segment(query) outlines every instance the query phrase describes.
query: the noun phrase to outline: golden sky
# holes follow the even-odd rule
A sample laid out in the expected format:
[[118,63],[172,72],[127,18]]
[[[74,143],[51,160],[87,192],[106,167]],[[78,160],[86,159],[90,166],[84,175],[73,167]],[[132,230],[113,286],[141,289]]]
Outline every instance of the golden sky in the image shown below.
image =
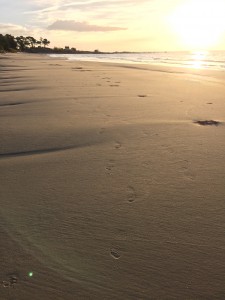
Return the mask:
[[63,47],[67,45],[82,50],[91,50],[98,49],[102,51],[159,51],[182,50],[208,50],[212,49],[225,50],[225,0],[127,0],[16,0],[0,0],[0,33],[10,33],[14,35],[31,35],[38,39],[39,37],[48,38],[51,42],[50,47],[59,46]]

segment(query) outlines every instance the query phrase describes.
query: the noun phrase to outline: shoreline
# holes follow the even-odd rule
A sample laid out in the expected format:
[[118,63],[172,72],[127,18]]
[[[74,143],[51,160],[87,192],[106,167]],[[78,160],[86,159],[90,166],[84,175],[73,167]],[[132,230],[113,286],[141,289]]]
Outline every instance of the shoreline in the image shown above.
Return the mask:
[[[129,68],[133,69],[146,70],[158,72],[172,73],[183,74],[198,75],[208,77],[213,77],[218,78],[223,80],[225,77],[225,73],[224,69],[210,69],[198,67],[176,65],[172,65],[168,64],[168,65],[157,63],[153,63],[129,62],[96,61],[82,60],[69,60],[65,57],[61,56],[62,57],[52,57],[51,54],[41,53],[24,53],[9,53],[1,54],[5,56],[1,59],[7,58],[5,59],[10,58],[11,54],[13,56],[21,55],[25,57],[23,58],[30,57],[43,57],[47,58],[51,60],[55,60],[64,61],[69,63],[80,64],[84,63],[85,64],[91,64],[95,65],[96,64],[109,66]],[[67,55],[73,55],[72,53]]]
[[224,80],[225,76],[225,70],[216,68],[215,69],[201,68],[197,68],[190,66],[175,65],[169,64],[166,65],[162,63],[152,63],[130,62],[122,62],[102,61],[80,60],[70,60],[66,58],[68,57],[54,57],[48,54],[46,55],[52,59],[57,59],[64,60],[70,63],[74,62],[75,63],[80,63],[85,62],[83,63],[98,64],[103,64],[116,67],[116,66],[126,68],[150,71],[155,72],[159,72],[183,74],[187,74],[208,77],[214,77],[219,79]]
[[[167,67],[182,68],[206,70],[216,70],[224,72],[224,68],[223,57],[225,58],[225,52],[221,51],[217,52],[213,51],[207,54],[203,54],[203,52],[186,52],[166,52],[144,53],[129,53],[93,54],[74,54],[64,55],[62,54],[60,55],[70,60],[81,60],[93,62],[95,61],[100,62],[106,62],[118,64],[124,63],[133,65],[140,64],[154,66],[162,66]],[[221,53],[222,57],[213,55],[216,53]],[[55,57],[59,56],[56,54],[49,54],[49,56]]]
[[42,54],[8,54],[0,57],[0,121],[1,135],[0,158],[1,176],[0,240],[4,241],[0,247],[0,282],[9,282],[9,287],[0,286],[2,297],[6,299],[32,300],[114,299],[222,299],[225,294],[224,280],[225,256],[224,229],[225,225],[224,208],[225,149],[224,130],[225,115],[224,102],[225,89],[223,72],[200,70],[178,70],[173,68],[120,65],[109,63],[74,61],[50,58]]

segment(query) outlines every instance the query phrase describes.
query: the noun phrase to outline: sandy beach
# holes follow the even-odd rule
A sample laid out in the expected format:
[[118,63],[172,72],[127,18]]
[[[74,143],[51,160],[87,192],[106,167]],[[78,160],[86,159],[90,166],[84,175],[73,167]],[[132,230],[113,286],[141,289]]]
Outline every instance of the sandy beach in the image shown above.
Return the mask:
[[0,300],[14,300],[131,299],[225,299],[225,124],[225,72],[219,71],[140,65],[67,61],[62,59],[54,59],[44,55],[22,54],[0,54],[0,202]]

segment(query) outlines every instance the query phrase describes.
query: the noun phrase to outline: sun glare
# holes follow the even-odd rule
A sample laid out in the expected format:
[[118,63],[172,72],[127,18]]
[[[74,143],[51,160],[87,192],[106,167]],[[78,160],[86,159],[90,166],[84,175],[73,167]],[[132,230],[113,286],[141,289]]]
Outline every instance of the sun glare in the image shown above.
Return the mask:
[[203,67],[204,65],[204,61],[206,58],[208,54],[208,52],[206,51],[196,51],[198,52],[193,52],[191,55],[191,62],[190,67],[192,68],[199,69]]
[[173,29],[177,34],[179,38],[182,42],[184,46],[194,49],[207,49],[216,45],[220,40],[225,32],[225,20],[224,16],[225,8],[225,0],[190,0],[185,2],[174,10],[169,18],[170,23]]

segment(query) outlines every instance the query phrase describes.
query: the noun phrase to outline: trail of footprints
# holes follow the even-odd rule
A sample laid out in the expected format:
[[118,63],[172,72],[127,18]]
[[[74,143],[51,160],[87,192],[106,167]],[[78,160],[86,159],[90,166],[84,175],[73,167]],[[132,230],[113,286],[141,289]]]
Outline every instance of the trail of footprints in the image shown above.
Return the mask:
[[[127,201],[131,203],[135,201],[137,196],[136,193],[135,189],[131,186],[128,186],[127,189]],[[115,249],[116,248],[111,248],[110,250],[110,254],[113,259],[115,260],[119,260],[121,258],[121,254],[120,254],[119,250]]]
[[[113,78],[109,77],[104,77],[101,79],[105,80],[106,83],[110,83],[112,84],[109,84],[110,87],[117,87],[121,86],[119,84],[122,82],[118,81],[113,82],[115,83],[111,83],[112,81],[110,80]],[[99,86],[101,86],[101,84],[96,84]]]
[[[136,200],[137,196],[137,194],[134,188],[130,184],[126,189],[126,199],[128,203],[132,203]],[[115,167],[115,160],[111,159],[108,162],[108,163],[105,168],[108,175],[112,175]],[[119,260],[121,257],[120,251],[114,248],[111,248],[109,252],[110,256],[115,260]],[[116,149],[120,149],[122,146],[120,142],[115,142],[114,147]],[[105,129],[106,128],[101,128],[100,133],[103,133]]]

